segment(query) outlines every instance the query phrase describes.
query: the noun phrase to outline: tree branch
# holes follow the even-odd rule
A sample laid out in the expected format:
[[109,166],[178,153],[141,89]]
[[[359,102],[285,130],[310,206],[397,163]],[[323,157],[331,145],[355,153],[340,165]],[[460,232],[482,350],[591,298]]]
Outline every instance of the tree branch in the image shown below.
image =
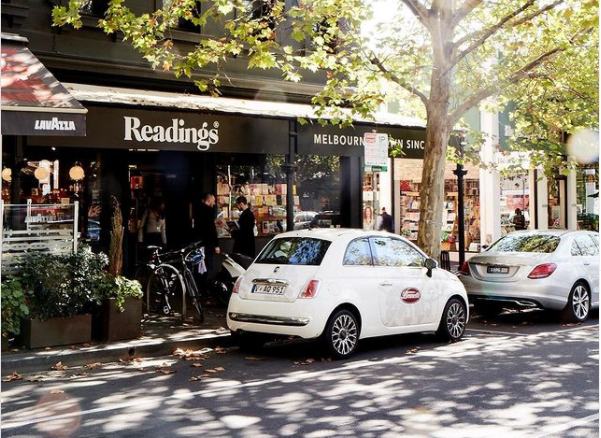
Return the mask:
[[[513,84],[525,78],[530,77],[530,72],[545,62],[559,53],[566,50],[564,47],[557,47],[544,53],[521,68],[512,73],[504,80],[489,86],[471,95],[449,115],[449,121],[451,126],[455,125],[463,115],[463,114],[483,100],[495,94],[502,86]],[[576,36],[571,39],[571,43],[575,40]]]
[[416,0],[401,0],[410,10],[423,25],[429,30],[430,30],[428,10],[420,3]]
[[464,2],[456,12],[451,23],[452,28],[454,28],[470,13],[477,7],[483,3],[483,0],[465,0]]
[[415,95],[418,96],[426,107],[428,103],[428,99],[426,95],[415,87],[409,84],[387,69],[380,60],[380,59],[375,56],[369,61],[374,65],[390,80]]
[[464,50],[459,53],[450,63],[449,70],[458,63],[470,53],[480,46],[489,38],[502,28],[512,19],[534,4],[535,0],[528,0],[524,5],[504,17],[494,25],[489,28],[477,33],[467,35],[454,44],[457,48],[466,41],[478,35],[482,36],[475,41]]

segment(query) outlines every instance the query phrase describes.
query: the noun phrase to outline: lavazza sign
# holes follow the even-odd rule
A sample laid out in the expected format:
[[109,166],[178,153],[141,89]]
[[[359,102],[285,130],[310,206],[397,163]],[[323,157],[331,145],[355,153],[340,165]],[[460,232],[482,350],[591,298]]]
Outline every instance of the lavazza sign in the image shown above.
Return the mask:
[[196,127],[187,127],[185,120],[177,118],[172,119],[172,124],[166,127],[159,125],[142,124],[141,120],[136,117],[124,116],[124,141],[148,142],[161,143],[177,143],[192,144],[200,151],[207,151],[211,145],[216,145],[219,141],[219,122],[215,120],[212,124],[212,129],[209,129],[209,122],[203,122],[200,128]]

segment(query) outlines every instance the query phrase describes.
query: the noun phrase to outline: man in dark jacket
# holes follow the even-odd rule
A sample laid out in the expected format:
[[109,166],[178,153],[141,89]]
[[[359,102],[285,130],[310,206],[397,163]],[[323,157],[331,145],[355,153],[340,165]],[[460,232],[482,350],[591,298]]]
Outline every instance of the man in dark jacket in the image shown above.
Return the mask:
[[193,234],[195,241],[202,241],[205,252],[205,261],[207,272],[201,275],[199,282],[200,286],[206,288],[207,284],[208,274],[214,267],[214,255],[221,253],[218,243],[217,231],[215,223],[215,196],[210,193],[206,193],[202,198],[199,207],[196,211],[194,217],[194,227]]
[[385,207],[382,207],[381,212],[380,224],[378,230],[382,230],[390,232],[393,232],[394,225],[393,223],[393,219],[391,215],[387,213]]
[[254,234],[255,218],[246,198],[247,197],[241,196],[236,199],[236,204],[239,210],[242,212],[238,221],[238,228],[231,231],[234,241],[233,252],[243,254],[253,258],[255,257],[255,238]]

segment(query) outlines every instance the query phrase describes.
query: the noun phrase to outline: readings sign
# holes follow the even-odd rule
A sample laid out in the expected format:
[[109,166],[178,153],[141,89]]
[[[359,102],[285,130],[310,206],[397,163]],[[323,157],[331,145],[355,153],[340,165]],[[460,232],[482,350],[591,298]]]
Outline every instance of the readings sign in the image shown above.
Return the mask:
[[365,159],[365,164],[366,170],[383,171],[387,171],[388,157],[388,144],[389,146],[388,134],[382,133],[364,133]]

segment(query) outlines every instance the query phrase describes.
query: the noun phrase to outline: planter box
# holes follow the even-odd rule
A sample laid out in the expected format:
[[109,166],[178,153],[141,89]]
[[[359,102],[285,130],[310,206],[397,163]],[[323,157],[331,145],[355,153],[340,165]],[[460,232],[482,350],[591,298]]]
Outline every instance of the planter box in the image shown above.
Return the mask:
[[116,299],[107,299],[103,300],[102,305],[94,315],[93,322],[93,332],[94,338],[106,342],[136,338],[141,336],[142,300],[135,298],[126,298],[123,306],[125,312],[120,312],[116,305]]
[[23,319],[21,325],[21,332],[20,336],[21,340],[28,349],[41,348],[54,346],[78,344],[90,342],[91,338],[91,314],[62,318],[54,318],[43,321],[32,319]]
[[1,338],[1,351],[3,352],[8,350],[9,342],[9,338],[4,336],[0,336]]
[[454,251],[456,250],[456,246],[455,242],[451,243],[452,242],[441,242],[441,251]]

